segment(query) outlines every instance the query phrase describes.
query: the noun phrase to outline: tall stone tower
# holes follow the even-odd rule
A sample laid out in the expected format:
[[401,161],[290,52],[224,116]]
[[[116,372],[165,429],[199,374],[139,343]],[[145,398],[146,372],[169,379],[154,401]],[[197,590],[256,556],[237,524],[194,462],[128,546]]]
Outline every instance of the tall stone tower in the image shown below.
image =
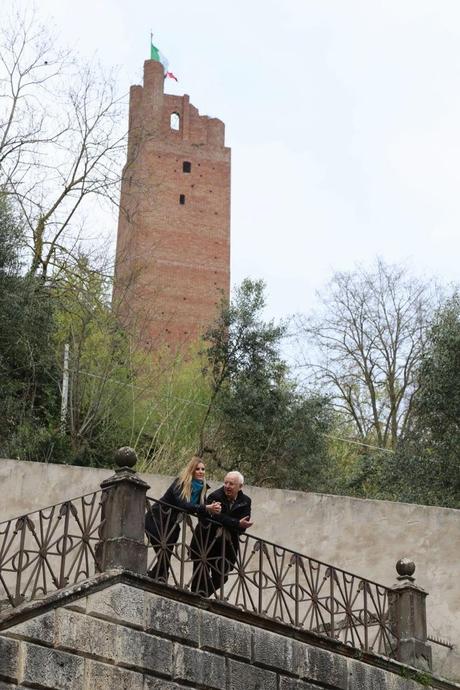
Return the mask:
[[230,150],[224,144],[224,122],[200,114],[187,97],[164,94],[164,71],[161,63],[148,59],[144,64],[144,86],[131,86],[130,98],[128,154],[123,174],[116,255],[114,301],[124,323],[136,331],[142,345],[148,349],[157,350],[166,347],[176,351],[196,339],[215,316],[222,294],[229,296],[230,265]]

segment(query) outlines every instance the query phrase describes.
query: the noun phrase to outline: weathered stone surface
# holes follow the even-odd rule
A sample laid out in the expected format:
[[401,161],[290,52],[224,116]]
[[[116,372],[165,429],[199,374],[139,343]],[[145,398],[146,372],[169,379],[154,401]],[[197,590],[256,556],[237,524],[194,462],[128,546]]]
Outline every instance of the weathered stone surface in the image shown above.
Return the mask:
[[144,680],[144,690],[190,690],[190,686],[187,687],[173,682],[166,681],[162,679],[154,678],[150,678],[146,676]]
[[279,690],[323,690],[320,686],[299,680],[283,676],[279,678],[280,680]]
[[123,568],[138,573],[145,574],[147,563],[147,548],[144,542],[144,520],[146,491],[150,488],[132,469],[119,467],[113,476],[101,482],[101,488],[106,491],[104,500],[101,507],[101,519],[100,536],[101,540],[97,546],[98,558],[102,572],[114,568]]
[[57,614],[57,622],[56,647],[90,655],[100,659],[115,660],[116,648],[117,628],[115,624],[94,618],[66,609],[58,609]]
[[426,686],[426,681],[422,684],[395,674],[387,673],[383,670],[361,662],[358,660],[348,659],[349,675],[349,683],[348,690],[380,690],[383,688],[386,690],[423,690],[432,686]]
[[24,666],[22,682],[26,685],[50,687],[56,690],[80,690],[84,688],[83,682],[84,676],[84,658],[76,655],[24,642]]
[[144,678],[142,674],[94,661],[87,660],[85,668],[85,690],[144,690]]
[[347,659],[331,652],[327,650],[309,646],[305,647],[304,668],[301,674],[304,679],[319,683],[327,683],[331,686],[340,690],[348,690],[348,674]]
[[18,668],[18,663],[20,644],[18,641],[0,636],[0,676],[9,680],[17,680]]
[[[109,586],[105,592],[95,592],[87,597],[90,616],[64,607],[12,627],[0,637],[0,690],[25,690],[31,688],[79,690],[183,690],[190,688],[225,690],[388,690],[423,690],[427,679],[421,684],[398,675],[398,670],[407,671],[404,666],[391,664],[394,673],[362,661],[358,651],[353,658],[338,655],[332,643],[330,649],[315,647],[283,635],[225,617],[216,613],[148,592],[130,586],[117,584]],[[147,622],[157,628],[153,633],[138,629]]]
[[296,641],[289,638],[259,629],[255,629],[253,645],[254,646],[253,659],[255,663],[268,667],[287,671],[295,675],[299,675],[304,667],[300,668],[303,657],[301,647]]
[[242,625],[236,621],[203,611],[201,616],[200,647],[214,651],[218,651],[245,659],[251,660],[251,651],[252,629],[246,625]]
[[348,688],[355,690],[379,690],[388,687],[387,674],[382,670],[356,661],[352,659],[348,659]]
[[206,688],[213,688],[220,690],[225,687],[225,658],[203,651],[183,646],[175,642],[174,649],[174,678],[177,680],[206,686]]
[[120,583],[115,585],[111,588],[102,590],[87,597],[87,602],[86,611],[88,615],[102,617],[120,623],[127,623],[134,626],[142,627],[144,614],[144,598],[145,594],[143,590]]
[[66,605],[65,606],[64,608],[82,613],[86,613],[86,601],[87,597],[82,597],[82,598],[76,601]]
[[169,640],[164,639],[128,628],[119,626],[118,631],[116,650],[114,654],[118,664],[127,666],[127,667],[150,671],[163,675],[172,676],[172,661],[173,643]]
[[429,671],[432,667],[432,650],[430,645],[423,641],[414,639],[407,639],[405,640],[400,640],[399,649],[399,657],[401,662],[418,668],[424,671]]
[[51,611],[37,617],[11,627],[3,634],[10,636],[17,637],[23,639],[39,641],[45,644],[53,645],[55,634],[55,612]]
[[[253,512],[258,536],[276,542],[324,562],[328,562],[391,586],[395,579],[394,563],[400,555],[410,554],[416,563],[417,583],[429,592],[427,600],[428,632],[452,641],[456,648],[448,650],[438,645],[432,647],[435,673],[448,678],[460,678],[460,589],[457,585],[458,575],[458,551],[452,548],[452,535],[458,535],[460,530],[460,510],[382,501],[255,487],[247,487],[253,502]],[[69,499],[69,487],[73,487],[72,496],[92,492],[112,470],[12,460],[1,460],[0,465],[0,481],[5,499],[0,504],[0,521]],[[173,477],[157,475],[141,475],[152,487],[150,494],[159,498],[171,482]],[[389,555],[388,544],[398,544],[397,554]],[[410,523],[411,530],[401,530],[400,525]],[[355,542],[359,533],[359,550]],[[443,567],[433,567],[434,562]]]
[[277,690],[277,677],[274,672],[252,666],[233,660],[229,660],[228,665],[228,687],[232,690]]
[[200,610],[186,604],[169,600],[162,597],[146,593],[145,606],[145,628],[147,632],[160,633],[178,640],[187,640],[188,644],[198,644],[200,627],[200,620],[201,614]]

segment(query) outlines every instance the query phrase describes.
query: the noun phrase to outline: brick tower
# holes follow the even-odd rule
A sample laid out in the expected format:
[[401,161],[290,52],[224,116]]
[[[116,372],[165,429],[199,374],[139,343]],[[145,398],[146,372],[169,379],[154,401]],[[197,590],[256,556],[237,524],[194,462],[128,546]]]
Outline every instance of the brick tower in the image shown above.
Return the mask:
[[161,63],[148,59],[144,64],[144,86],[131,86],[130,99],[128,153],[122,184],[116,256],[114,299],[124,324],[135,330],[144,348],[155,350],[167,347],[175,352],[195,340],[214,318],[222,293],[228,297],[230,265],[230,150],[224,144],[224,124],[220,120],[200,115],[187,97],[164,94],[164,71]]

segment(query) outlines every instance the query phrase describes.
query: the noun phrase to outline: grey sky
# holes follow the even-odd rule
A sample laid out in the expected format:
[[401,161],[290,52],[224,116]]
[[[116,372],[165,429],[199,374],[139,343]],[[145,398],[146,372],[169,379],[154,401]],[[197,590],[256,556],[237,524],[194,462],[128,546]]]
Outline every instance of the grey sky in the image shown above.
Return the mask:
[[[225,4],[209,0],[178,0],[167,3],[118,0],[40,0],[40,15],[52,16],[63,41],[87,57],[97,52],[104,65],[121,65],[120,78],[124,88],[141,81],[143,59],[148,58],[149,34],[152,28],[156,45],[166,54],[180,83],[166,82],[171,93],[188,93],[200,112],[225,120],[227,142],[232,148],[232,283],[246,276],[265,278],[269,288],[270,312],[277,316],[308,309],[316,291],[335,270],[348,270],[357,262],[368,263],[378,254],[388,261],[408,261],[415,273],[434,274],[444,281],[457,281],[460,214],[460,3],[456,0],[234,0]],[[116,220],[108,220],[115,235]]]

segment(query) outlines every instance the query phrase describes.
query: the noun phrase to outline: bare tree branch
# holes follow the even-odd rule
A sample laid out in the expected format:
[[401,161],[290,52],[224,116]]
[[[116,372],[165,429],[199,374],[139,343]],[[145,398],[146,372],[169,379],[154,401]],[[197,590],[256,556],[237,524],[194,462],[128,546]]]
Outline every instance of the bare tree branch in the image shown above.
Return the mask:
[[66,247],[75,245],[74,235],[81,226],[81,219],[88,197],[100,197],[112,203],[117,200],[125,147],[125,101],[117,95],[115,73],[106,73],[96,62],[89,65],[70,61],[68,52],[59,50],[50,31],[38,22],[35,13],[13,16],[0,33],[0,185],[7,194],[11,195],[20,208],[29,232],[28,244],[31,251],[29,272],[47,277],[53,265],[57,249],[63,254]]
[[336,405],[354,425],[358,436],[364,440],[373,436],[379,446],[393,448],[408,427],[416,386],[414,374],[423,350],[426,326],[435,306],[436,300],[432,284],[412,278],[404,268],[385,264],[380,258],[372,270],[359,268],[352,272],[335,274],[324,293],[319,295],[323,311],[312,318],[299,317],[299,337],[302,345],[308,347],[308,358],[304,356],[300,364],[315,384],[333,395]]

